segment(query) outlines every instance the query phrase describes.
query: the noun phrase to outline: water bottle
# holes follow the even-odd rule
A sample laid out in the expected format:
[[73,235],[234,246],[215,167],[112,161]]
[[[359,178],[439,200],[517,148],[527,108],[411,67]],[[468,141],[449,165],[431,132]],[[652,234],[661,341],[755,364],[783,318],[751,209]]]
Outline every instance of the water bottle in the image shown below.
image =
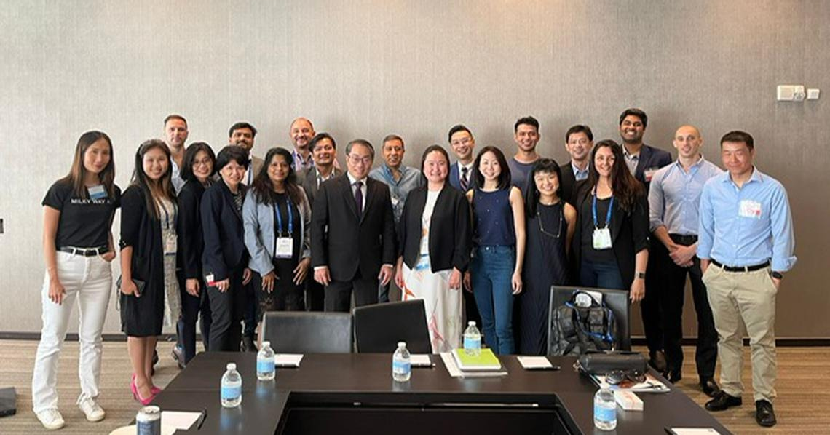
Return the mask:
[[594,402],[594,422],[597,429],[610,431],[616,429],[617,421],[616,404],[613,392],[608,388],[602,388],[595,393]]
[[242,401],[242,377],[236,369],[236,363],[228,363],[226,367],[226,371],[222,377],[221,382],[221,403],[224,408],[233,408],[239,406]]
[[411,365],[410,354],[407,349],[405,342],[398,342],[398,349],[393,353],[392,376],[395,381],[402,382],[408,382],[411,376]]
[[274,379],[275,375],[275,368],[274,353],[270,346],[270,341],[263,341],[257,356],[257,379],[260,381],[269,381]]
[[472,356],[476,357],[480,356],[481,348],[481,334],[474,321],[469,321],[468,326],[464,332],[463,337],[463,346],[466,354]]

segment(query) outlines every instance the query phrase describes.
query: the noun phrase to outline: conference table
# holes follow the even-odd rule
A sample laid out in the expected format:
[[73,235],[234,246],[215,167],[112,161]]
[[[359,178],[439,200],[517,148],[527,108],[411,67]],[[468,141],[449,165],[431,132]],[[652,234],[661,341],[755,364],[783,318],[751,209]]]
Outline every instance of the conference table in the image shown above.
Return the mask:
[[[575,358],[551,357],[550,361],[562,370],[524,370],[515,356],[501,356],[501,361],[508,374],[504,376],[483,378],[452,378],[439,355],[430,355],[433,367],[413,368],[411,379],[404,383],[393,381],[391,375],[391,354],[306,354],[297,368],[278,368],[274,381],[256,381],[256,353],[213,352],[198,354],[154,401],[164,411],[181,411],[206,412],[200,429],[195,423],[185,434],[266,434],[379,433],[410,434],[464,433],[487,434],[537,433],[556,434],[665,434],[666,428],[687,427],[713,428],[721,434],[731,433],[681,391],[673,387],[668,393],[638,394],[645,404],[643,412],[617,410],[618,426],[613,432],[596,430],[593,423],[593,399],[597,386],[573,369]],[[242,404],[236,408],[222,408],[220,401],[220,380],[228,362],[235,362],[243,380]]]

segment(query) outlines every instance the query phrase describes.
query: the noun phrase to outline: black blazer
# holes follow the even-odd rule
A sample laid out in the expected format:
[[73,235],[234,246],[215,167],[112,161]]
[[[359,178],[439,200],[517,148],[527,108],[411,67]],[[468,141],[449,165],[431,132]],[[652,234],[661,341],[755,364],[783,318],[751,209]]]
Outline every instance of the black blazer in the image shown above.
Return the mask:
[[[648,218],[648,204],[646,195],[644,193],[638,196],[631,211],[627,212],[622,209],[618,201],[614,201],[610,229],[612,240],[612,249],[617,262],[625,289],[629,290],[634,278],[636,263],[635,257],[638,252],[648,248],[649,223]],[[592,219],[577,212],[577,221],[572,243],[572,250],[578,277],[581,264],[581,247],[582,243],[581,224],[581,219]],[[592,186],[585,179],[577,184],[575,207],[580,211],[584,202],[591,199]]]
[[641,148],[637,165],[634,176],[639,181],[645,186],[646,196],[650,186],[650,178],[647,180],[644,173],[648,170],[657,170],[672,163],[672,158],[670,153],[666,151],[644,144]]
[[[302,186],[305,191],[310,206],[313,207],[314,205],[316,195],[319,189],[317,183],[317,169],[314,166],[307,171],[298,176],[298,180],[301,179],[298,183]],[[342,174],[342,170],[333,167],[333,171],[334,179]]]
[[204,249],[204,241],[201,224],[200,211],[201,198],[206,188],[197,180],[190,180],[184,184],[178,196],[178,218],[177,225],[179,261],[182,267],[185,279],[205,279],[202,275],[202,253]]
[[313,267],[328,266],[333,281],[351,281],[359,271],[364,278],[377,277],[383,264],[394,264],[396,259],[395,235],[394,220],[389,189],[385,184],[369,177],[366,178],[366,194],[363,216],[358,216],[352,189],[347,175],[343,175],[322,183],[316,197],[312,215],[311,242]]
[[[247,264],[248,256],[244,241],[244,227],[241,212],[237,211],[232,194],[226,184],[221,179],[205,190],[200,207],[204,244],[202,259],[205,274],[213,274],[215,282],[228,278],[231,272]],[[244,198],[246,186],[240,183],[239,192]]]
[[[432,273],[455,268],[463,272],[467,269],[470,259],[472,240],[470,224],[470,207],[465,194],[446,182],[437,199],[430,221],[429,246],[429,255]],[[413,268],[418,264],[422,233],[422,217],[427,197],[427,186],[422,186],[410,192],[407,198],[399,225],[399,253],[408,267]]]
[[560,185],[562,193],[561,192],[561,197],[564,202],[574,205],[575,195],[575,191],[577,183],[575,177],[573,170],[572,161],[568,161],[568,162],[560,166],[561,176]]

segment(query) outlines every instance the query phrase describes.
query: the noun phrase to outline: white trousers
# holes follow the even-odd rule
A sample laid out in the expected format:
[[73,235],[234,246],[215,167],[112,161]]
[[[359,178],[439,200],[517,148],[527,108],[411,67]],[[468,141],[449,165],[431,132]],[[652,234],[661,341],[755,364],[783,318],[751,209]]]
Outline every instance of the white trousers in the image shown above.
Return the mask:
[[37,413],[45,410],[58,408],[58,396],[56,386],[59,355],[66,336],[71,312],[77,299],[80,314],[79,337],[80,344],[79,373],[81,393],[76,403],[88,398],[96,398],[99,393],[99,383],[102,353],[102,332],[112,285],[111,265],[99,256],[87,257],[57,251],[57,270],[59,279],[66,291],[62,304],[58,305],[49,299],[50,278],[48,273],[45,274],[41,295],[42,303],[42,323],[41,338],[37,351],[32,381],[33,411]]

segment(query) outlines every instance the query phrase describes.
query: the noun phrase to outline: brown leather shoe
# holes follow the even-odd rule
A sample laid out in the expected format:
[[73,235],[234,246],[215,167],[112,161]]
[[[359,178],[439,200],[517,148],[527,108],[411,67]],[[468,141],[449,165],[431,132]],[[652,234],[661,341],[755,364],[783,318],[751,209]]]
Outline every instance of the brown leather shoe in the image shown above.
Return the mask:
[[767,427],[772,427],[777,423],[775,414],[771,402],[764,400],[756,401],[756,412],[755,417],[756,421],[760,426]]

